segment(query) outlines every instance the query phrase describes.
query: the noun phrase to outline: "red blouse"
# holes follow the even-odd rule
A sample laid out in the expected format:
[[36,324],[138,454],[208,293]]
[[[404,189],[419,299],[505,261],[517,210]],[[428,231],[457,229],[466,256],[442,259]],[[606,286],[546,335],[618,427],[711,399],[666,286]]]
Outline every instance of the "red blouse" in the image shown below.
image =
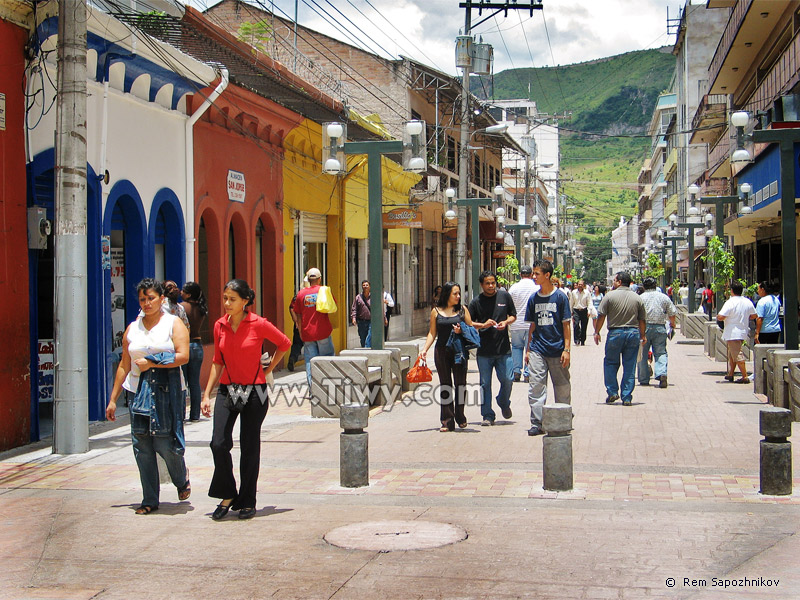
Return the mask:
[[224,315],[214,323],[214,343],[215,347],[213,363],[225,366],[220,381],[224,385],[235,383],[239,384],[266,383],[264,373],[260,366],[263,340],[268,340],[277,346],[278,351],[287,351],[291,346],[291,340],[266,319],[247,311],[235,333]]

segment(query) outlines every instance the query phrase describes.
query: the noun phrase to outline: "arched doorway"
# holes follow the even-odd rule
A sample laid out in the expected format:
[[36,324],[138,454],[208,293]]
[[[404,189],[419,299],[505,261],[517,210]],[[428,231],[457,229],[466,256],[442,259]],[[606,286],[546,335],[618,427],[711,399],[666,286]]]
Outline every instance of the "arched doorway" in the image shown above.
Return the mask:
[[152,250],[150,266],[150,271],[159,280],[172,280],[181,286],[185,280],[185,231],[183,217],[178,199],[172,190],[164,188],[156,194],[151,210],[149,222],[149,245]]

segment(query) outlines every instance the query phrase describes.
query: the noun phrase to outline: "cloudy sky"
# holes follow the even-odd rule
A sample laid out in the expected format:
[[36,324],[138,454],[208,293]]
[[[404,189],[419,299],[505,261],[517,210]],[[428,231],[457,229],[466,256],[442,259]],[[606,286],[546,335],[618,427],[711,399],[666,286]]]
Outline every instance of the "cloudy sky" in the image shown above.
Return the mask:
[[[667,17],[676,18],[687,0],[543,0],[544,10],[535,10],[533,16],[525,10],[510,11],[507,17],[500,14],[473,28],[473,32],[494,46],[495,73],[510,68],[537,67],[570,64],[618,54],[629,51],[658,47],[674,43],[674,36],[667,34]],[[459,8],[459,0],[298,0],[298,22],[354,45],[357,41],[369,50],[388,57],[409,56],[451,74],[455,74],[454,41],[465,22],[465,9]],[[296,0],[247,0],[273,10],[278,15],[294,18]],[[215,4],[217,0],[192,0],[200,8]],[[473,25],[484,18],[473,9]]]

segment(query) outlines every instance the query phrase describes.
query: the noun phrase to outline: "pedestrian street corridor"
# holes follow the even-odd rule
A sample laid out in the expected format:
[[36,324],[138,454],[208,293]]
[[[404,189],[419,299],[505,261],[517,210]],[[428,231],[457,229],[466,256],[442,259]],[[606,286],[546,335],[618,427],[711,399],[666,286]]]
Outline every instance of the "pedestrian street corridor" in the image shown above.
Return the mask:
[[[92,425],[89,454],[57,457],[45,442],[0,454],[0,599],[263,598],[544,598],[800,598],[800,427],[793,425],[794,492],[789,497],[759,495],[759,410],[766,400],[753,394],[753,386],[724,382],[724,365],[704,356],[702,340],[689,340],[678,334],[669,344],[669,388],[636,387],[632,406],[607,405],[602,373],[603,345],[572,346],[574,490],[553,493],[542,489],[542,436],[529,437],[528,386],[521,382],[512,387],[512,419],[498,419],[493,427],[482,427],[479,405],[467,405],[468,428],[440,434],[439,408],[420,393],[371,412],[368,429],[370,486],[353,489],[339,487],[339,421],[310,418],[309,404],[289,404],[279,396],[263,424],[257,514],[253,520],[210,519],[217,502],[206,495],[213,468],[210,449],[211,419],[186,424],[186,458],[194,493],[181,503],[172,484],[162,484],[159,510],[151,515],[134,515],[142,497],[127,418]],[[378,549],[334,542],[334,532],[345,526],[369,532]],[[427,530],[420,548],[406,549],[401,541]],[[302,382],[305,374],[282,372],[278,383]],[[469,362],[469,384],[479,382],[475,359]],[[439,533],[440,525],[462,533],[451,540]]]

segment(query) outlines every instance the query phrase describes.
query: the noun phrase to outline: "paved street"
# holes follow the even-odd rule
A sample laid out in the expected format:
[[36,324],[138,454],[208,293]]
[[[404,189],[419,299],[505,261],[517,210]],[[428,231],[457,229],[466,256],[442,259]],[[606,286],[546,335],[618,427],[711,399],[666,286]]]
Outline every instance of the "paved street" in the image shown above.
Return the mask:
[[[222,523],[209,519],[216,502],[205,495],[212,471],[209,419],[187,425],[187,459],[194,491],[190,502],[179,503],[173,486],[163,485],[160,510],[149,517],[132,514],[142,497],[126,420],[94,426],[90,453],[77,456],[51,456],[48,447],[30,447],[0,455],[0,598],[338,598],[796,598],[800,583],[800,477],[795,477],[792,497],[767,497],[758,495],[758,409],[763,405],[750,386],[722,383],[723,366],[704,357],[702,344],[677,336],[670,346],[670,388],[636,387],[633,406],[606,405],[602,377],[602,346],[574,347],[572,369],[574,422],[575,490],[561,494],[542,491],[542,437],[528,437],[529,417],[525,384],[513,386],[513,419],[481,428],[479,407],[467,407],[468,429],[439,434],[438,407],[407,400],[388,411],[374,411],[369,423],[371,486],[354,491],[338,487],[339,420],[311,420],[308,408],[276,403],[264,421],[258,515],[254,520],[240,523],[232,512]],[[327,544],[322,536],[338,527],[355,523],[392,520],[451,523],[467,531],[467,540],[430,550],[383,552],[343,549]],[[794,425],[794,474],[800,473],[800,428]],[[470,362],[470,382],[477,381],[476,363]],[[281,382],[303,380],[294,373]]]

